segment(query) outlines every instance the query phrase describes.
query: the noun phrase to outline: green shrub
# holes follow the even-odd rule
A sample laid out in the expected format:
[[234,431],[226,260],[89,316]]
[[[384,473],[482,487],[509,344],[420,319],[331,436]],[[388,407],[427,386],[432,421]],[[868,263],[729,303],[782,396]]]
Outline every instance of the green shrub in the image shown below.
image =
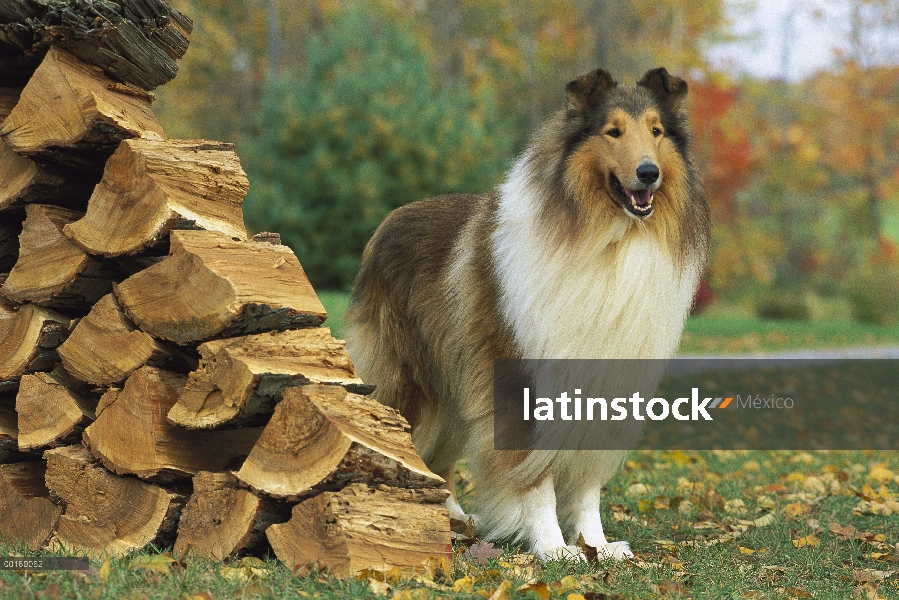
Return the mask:
[[810,309],[807,301],[803,296],[795,292],[772,290],[757,300],[755,308],[758,317],[769,319],[806,321],[810,319]]
[[899,266],[891,265],[887,265],[879,267],[869,267],[852,278],[849,288],[849,298],[853,316],[857,321],[881,325],[894,325],[899,324]]

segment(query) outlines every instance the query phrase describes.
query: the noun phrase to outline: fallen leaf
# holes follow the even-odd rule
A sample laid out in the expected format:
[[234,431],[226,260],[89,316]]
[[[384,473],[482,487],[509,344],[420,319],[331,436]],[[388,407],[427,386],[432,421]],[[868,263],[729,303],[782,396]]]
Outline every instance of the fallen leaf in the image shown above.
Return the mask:
[[498,588],[490,595],[489,600],[510,600],[510,595],[509,597],[508,591],[512,584],[509,580],[503,580]]
[[753,520],[753,525],[758,528],[761,528],[769,526],[775,523],[776,519],[773,513],[767,513]]
[[829,524],[829,529],[832,533],[836,534],[839,539],[844,540],[848,540],[853,538],[856,531],[856,529],[853,525],[841,526],[839,523],[833,522]]
[[787,517],[793,518],[807,514],[811,511],[811,506],[807,504],[800,502],[797,502],[788,504],[784,507],[784,512]]
[[519,587],[518,591],[526,594],[532,590],[540,600],[548,600],[551,598],[552,592],[548,584],[542,581],[533,581],[525,584]]
[[392,590],[391,586],[387,583],[383,581],[380,581],[374,578],[369,577],[367,581],[369,589],[376,595],[385,597],[389,595]]
[[810,534],[802,538],[792,540],[793,545],[798,548],[809,546],[815,547],[820,545],[820,539],[814,534]]
[[452,586],[452,590],[455,592],[466,591],[470,590],[473,586],[475,582],[474,578],[470,576],[465,576],[465,577],[455,580]]
[[100,568],[99,572],[99,576],[102,583],[104,586],[107,582],[111,571],[111,559],[107,557],[104,561]]
[[132,559],[129,565],[129,570],[140,570],[144,569],[161,573],[167,575],[171,573],[171,564],[175,562],[174,558],[164,555],[157,554],[153,555],[139,555]]
[[747,555],[751,555],[755,553],[755,550],[748,548],[740,546],[738,546],[738,549],[741,554]]
[[813,598],[812,594],[805,590],[801,588],[793,587],[787,587],[783,590],[789,595],[798,598]]
[[894,472],[887,468],[887,463],[881,463],[873,465],[867,476],[867,479],[883,484],[887,484],[891,482],[895,476]]
[[494,548],[492,543],[480,540],[477,543],[469,547],[465,554],[465,556],[472,558],[478,565],[486,565],[489,559],[502,556],[503,550],[499,548]]

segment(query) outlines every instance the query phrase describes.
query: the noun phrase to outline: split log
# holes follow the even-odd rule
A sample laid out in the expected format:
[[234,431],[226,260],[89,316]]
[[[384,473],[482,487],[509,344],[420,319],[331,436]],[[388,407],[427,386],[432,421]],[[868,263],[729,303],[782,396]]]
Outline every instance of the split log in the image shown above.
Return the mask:
[[17,103],[21,93],[21,88],[4,87],[0,87],[0,124],[8,116]]
[[42,55],[50,44],[65,48],[87,63],[100,67],[111,77],[150,90],[173,79],[178,71],[177,61],[186,53],[193,22],[162,0],[109,0],[102,2],[79,0],[0,0],[0,40],[34,55]]
[[26,207],[26,218],[20,240],[19,257],[0,291],[6,298],[18,302],[32,302],[60,310],[65,309],[77,311],[86,310],[111,290],[111,280],[115,274],[100,261],[91,257],[65,236],[61,230],[62,226],[79,218],[82,213],[55,206],[32,204]]
[[137,274],[114,286],[116,296],[126,313],[142,330],[156,337],[183,344],[211,338],[239,335],[261,331],[319,325],[325,318],[325,311],[293,252],[286,246],[232,240],[221,233],[209,231],[172,231],[169,258]]
[[261,433],[262,428],[252,428],[217,431],[189,431],[166,422],[165,416],[183,390],[185,376],[145,366],[130,375],[124,386],[111,403],[105,404],[96,421],[85,429],[84,441],[109,470],[119,474],[131,474],[161,482],[190,478],[201,470],[218,471],[239,468]]
[[238,553],[258,553],[268,545],[264,532],[272,523],[284,523],[290,516],[290,507],[263,499],[246,490],[238,488],[232,476],[227,473],[218,473],[202,471],[193,478],[194,490],[181,516],[174,552],[179,555],[189,551],[203,557],[221,560],[234,556]]
[[54,165],[95,184],[102,174],[103,164],[122,140],[147,134],[163,137],[163,132],[150,109],[151,95],[145,92],[137,94],[130,90],[124,91],[104,75],[61,49],[52,47],[47,53],[38,69],[23,90],[18,103],[0,127],[0,134],[16,153],[32,157],[39,164]]
[[382,483],[411,488],[437,486],[445,482],[429,470],[414,449],[408,424],[398,412],[370,398],[347,393],[342,387],[314,385],[287,389],[259,440],[236,475],[244,483],[256,490],[273,497],[294,500],[321,489],[338,489],[352,482]]
[[246,240],[247,236],[240,207],[250,185],[231,144],[200,140],[196,141],[131,139],[124,141],[107,162],[103,177],[91,196],[85,216],[81,220],[65,226],[63,231],[81,247],[93,254],[112,256],[136,253],[166,236],[180,220],[189,220],[199,229],[218,231],[230,237]]
[[69,552],[83,552],[98,559],[101,555],[121,556],[152,544],[167,546],[174,539],[178,517],[186,499],[161,487],[130,477],[117,477],[102,467],[86,448],[81,446],[67,446],[45,451],[44,456],[47,461],[46,483],[53,497],[65,504],[65,512],[60,518],[57,532],[48,546],[55,550],[64,549]]
[[58,205],[84,210],[91,192],[91,187],[80,182],[70,182],[59,175],[48,172],[29,159],[15,153],[4,140],[0,139],[0,173],[4,173],[0,183],[0,211],[12,206],[33,203],[42,203]]
[[42,548],[49,540],[56,527],[63,509],[52,502],[49,498],[49,492],[45,484],[46,463],[42,461],[36,461],[12,464],[0,465],[0,542],[11,546],[23,542],[30,550],[35,551]]
[[24,373],[49,369],[57,362],[56,347],[68,336],[69,319],[51,310],[31,304],[15,307],[9,304],[0,304],[0,381],[17,379]]
[[60,445],[66,441],[73,442],[72,436],[80,434],[86,426],[96,418],[94,412],[97,402],[96,398],[92,398],[77,387],[72,380],[67,380],[64,373],[39,373],[22,376],[16,400],[16,410],[18,417],[18,446],[20,451],[24,451]]
[[355,390],[364,386],[355,371],[344,341],[333,339],[328,328],[319,327],[281,332],[275,332],[211,341],[200,345],[201,362],[199,368],[189,375],[184,392],[168,414],[170,422],[192,429],[210,428],[250,420],[255,416],[271,413],[286,387],[322,383],[338,384]]
[[159,342],[137,328],[123,312],[111,292],[98,301],[87,316],[81,319],[68,338],[57,351],[67,371],[82,381],[97,385],[107,385],[124,381],[134,371],[146,364],[163,368],[171,363],[179,352],[177,348]]
[[438,503],[446,499],[447,491],[438,489],[412,490],[391,488],[386,486],[370,487],[363,484],[354,484],[339,492],[326,492],[293,507],[291,520],[286,523],[272,525],[267,531],[267,536],[276,555],[289,568],[310,565],[317,565],[339,575],[354,576],[366,569],[384,572],[398,567],[404,574],[410,574],[431,556],[453,561],[448,509]]

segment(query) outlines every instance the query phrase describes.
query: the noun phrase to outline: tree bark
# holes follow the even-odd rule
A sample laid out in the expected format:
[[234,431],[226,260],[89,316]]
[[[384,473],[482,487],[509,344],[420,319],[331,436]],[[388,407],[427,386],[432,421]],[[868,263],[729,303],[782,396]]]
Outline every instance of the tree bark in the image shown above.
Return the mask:
[[193,478],[194,490],[181,516],[174,552],[179,555],[189,551],[203,557],[223,560],[234,556],[238,553],[257,553],[268,545],[264,532],[272,523],[284,523],[290,516],[290,507],[263,499],[244,489],[239,489],[232,476],[227,473],[201,471]]
[[339,492],[326,492],[293,507],[291,520],[286,523],[272,525],[267,531],[267,536],[278,558],[289,568],[313,564],[339,575],[354,576],[367,569],[385,572],[397,567],[405,574],[409,574],[430,557],[443,557],[452,562],[452,551],[448,510],[440,504],[447,496],[447,491],[438,489],[410,490],[391,488],[386,486],[370,487],[363,484],[354,484]]
[[168,414],[170,422],[192,429],[204,429],[243,422],[271,412],[286,387],[316,383],[338,384],[355,390],[362,387],[362,381],[358,378],[344,341],[334,339],[326,327],[276,332],[210,341],[200,345],[201,362],[199,368],[188,376],[184,392]]
[[65,505],[65,512],[60,518],[57,532],[49,544],[51,549],[85,553],[92,557],[119,556],[144,548],[152,543],[161,546],[171,543],[175,535],[178,517],[186,499],[161,487],[129,477],[118,477],[110,473],[100,465],[87,449],[81,446],[67,446],[46,451],[44,455],[47,460],[46,484],[52,495]]
[[51,368],[57,359],[55,349],[68,335],[69,319],[51,310],[31,304],[19,306],[0,303],[0,381],[18,379],[22,374]]
[[185,377],[145,365],[130,375],[123,388],[111,402],[101,400],[102,407],[95,422],[85,429],[84,441],[109,470],[121,475],[130,474],[160,482],[168,482],[192,477],[201,470],[218,471],[239,468],[262,432],[262,427],[216,431],[190,431],[175,426],[166,421],[165,416],[183,390]]
[[56,527],[63,509],[49,500],[49,492],[45,484],[46,463],[42,461],[11,464],[0,465],[0,542],[12,546],[23,543],[32,551],[38,551],[48,542]]
[[87,63],[100,67],[111,77],[150,90],[171,80],[178,72],[177,60],[186,52],[193,25],[191,20],[161,0],[107,0],[100,2],[85,0],[0,0],[0,40],[31,54],[43,54],[51,44],[65,48]]
[[313,385],[287,389],[260,438],[236,475],[243,483],[260,492],[276,498],[294,500],[322,489],[338,489],[352,482],[381,483],[414,488],[440,485],[444,481],[429,470],[414,449],[408,424],[398,412],[370,398],[348,393],[339,386]]
[[92,254],[111,256],[135,253],[151,245],[169,233],[179,221],[188,220],[197,228],[221,232],[229,237],[247,240],[241,205],[250,185],[231,144],[205,141],[161,140],[132,139],[124,141],[106,164],[103,178],[91,196],[85,217],[64,227],[63,231],[80,246]]
[[156,337],[184,344],[212,338],[245,334],[260,331],[319,325],[325,318],[325,311],[294,254],[287,246],[233,240],[221,233],[209,231],[172,231],[170,257],[114,286],[116,296],[128,316],[144,331]]

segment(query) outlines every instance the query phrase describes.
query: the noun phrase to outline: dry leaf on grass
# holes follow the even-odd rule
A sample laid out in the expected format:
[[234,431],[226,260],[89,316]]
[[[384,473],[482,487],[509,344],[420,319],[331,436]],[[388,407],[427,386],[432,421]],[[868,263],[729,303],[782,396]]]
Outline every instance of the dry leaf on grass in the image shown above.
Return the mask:
[[492,543],[480,540],[469,548],[463,555],[465,557],[472,558],[478,565],[486,565],[489,559],[502,556],[503,552],[502,548],[494,548]]
[[797,548],[802,548],[808,546],[815,547],[820,545],[820,539],[814,534],[810,534],[802,538],[792,540],[792,544]]

